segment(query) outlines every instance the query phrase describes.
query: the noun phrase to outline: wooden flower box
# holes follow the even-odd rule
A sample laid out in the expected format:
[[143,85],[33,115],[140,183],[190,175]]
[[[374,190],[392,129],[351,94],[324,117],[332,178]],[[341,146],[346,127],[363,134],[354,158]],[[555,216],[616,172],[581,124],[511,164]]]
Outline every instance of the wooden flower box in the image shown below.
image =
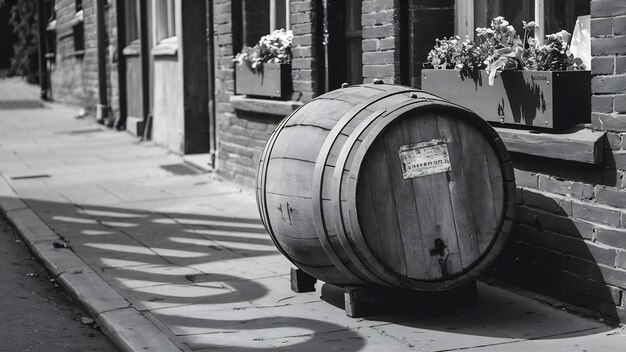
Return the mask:
[[247,96],[285,99],[289,97],[292,92],[292,85],[291,68],[289,64],[264,63],[255,69],[250,68],[248,65],[235,63],[235,94]]
[[486,120],[496,125],[521,126],[554,130],[558,131],[579,123],[590,122],[591,100],[591,75],[589,71],[505,71],[497,76],[493,86],[488,85],[488,75],[486,71],[480,71],[480,75],[476,79],[460,77],[459,72],[452,70],[423,69],[422,74],[422,89],[470,109]]

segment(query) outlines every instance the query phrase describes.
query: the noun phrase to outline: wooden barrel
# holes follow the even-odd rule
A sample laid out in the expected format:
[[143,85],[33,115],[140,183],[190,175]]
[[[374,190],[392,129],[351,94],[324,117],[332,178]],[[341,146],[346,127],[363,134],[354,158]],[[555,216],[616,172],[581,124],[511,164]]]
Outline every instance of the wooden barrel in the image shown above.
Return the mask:
[[494,260],[508,237],[515,214],[515,182],[509,154],[494,129],[472,112],[433,95],[403,86],[376,84],[347,87],[327,93],[306,104],[281,121],[270,137],[262,153],[257,178],[257,202],[262,220],[278,249],[299,268],[320,280],[338,285],[386,286],[430,291],[450,289],[476,277]]

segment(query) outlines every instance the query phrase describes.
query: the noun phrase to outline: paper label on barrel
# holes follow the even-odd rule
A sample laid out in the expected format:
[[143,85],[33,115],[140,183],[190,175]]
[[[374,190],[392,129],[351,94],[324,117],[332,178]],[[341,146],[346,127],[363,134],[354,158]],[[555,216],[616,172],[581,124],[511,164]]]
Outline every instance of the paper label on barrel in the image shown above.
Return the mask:
[[415,144],[401,146],[399,150],[399,155],[404,179],[407,179],[435,174],[450,171],[451,167],[446,140],[442,138]]

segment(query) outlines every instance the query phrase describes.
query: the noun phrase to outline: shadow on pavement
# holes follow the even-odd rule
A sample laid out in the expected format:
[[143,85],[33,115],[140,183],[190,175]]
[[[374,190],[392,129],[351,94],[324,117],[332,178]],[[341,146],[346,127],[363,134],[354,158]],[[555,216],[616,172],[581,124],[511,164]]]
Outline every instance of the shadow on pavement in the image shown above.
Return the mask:
[[[373,328],[367,333],[388,334],[375,326],[386,326],[385,331],[394,331],[402,337],[403,329],[414,331],[433,331],[451,334],[506,339],[558,338],[558,330],[553,336],[526,333],[529,325],[536,325],[539,316],[550,324],[568,327],[571,317],[563,312],[551,315],[546,312],[549,308],[527,299],[513,299],[504,291],[486,286],[480,292],[480,304],[461,311],[424,315],[407,310],[406,314],[378,317],[364,320],[347,318],[339,302],[320,302],[319,293],[297,294],[290,291],[289,262],[280,255],[258,219],[151,211],[125,208],[70,204],[25,198],[26,203],[56,232],[69,242],[71,249],[98,272],[138,309],[152,315],[165,324],[192,349],[220,349],[227,348],[253,350],[321,350],[332,344],[333,349],[356,352],[369,344],[364,328]],[[321,291],[336,290],[332,294],[341,296],[341,291],[324,284]],[[489,324],[511,326],[504,333]],[[592,327],[580,327],[583,332]]]

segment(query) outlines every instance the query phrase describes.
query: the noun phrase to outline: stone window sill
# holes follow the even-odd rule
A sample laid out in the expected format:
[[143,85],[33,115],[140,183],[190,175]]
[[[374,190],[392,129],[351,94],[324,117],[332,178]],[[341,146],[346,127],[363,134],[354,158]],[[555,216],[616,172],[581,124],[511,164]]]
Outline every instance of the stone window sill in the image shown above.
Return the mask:
[[152,56],[176,56],[178,49],[178,41],[177,37],[171,37],[162,40],[155,46],[152,48],[151,52]]
[[504,128],[499,127],[495,128],[509,151],[524,154],[556,159],[572,161],[591,164],[600,164],[603,160],[603,138],[606,132],[594,131],[584,126],[577,126],[562,133],[549,133],[531,130],[523,130]]
[[74,16],[70,21],[70,25],[73,27],[80,25],[82,25],[84,22],[84,15],[83,10],[79,10],[81,11],[76,12]]
[[230,102],[234,109],[242,111],[247,111],[282,116],[286,116],[304,104],[298,101],[285,101],[266,99],[251,98],[240,95],[234,95],[230,97]]
[[128,57],[129,56],[139,56],[141,51],[141,47],[140,42],[139,40],[134,40],[134,41],[124,48],[122,52],[124,56]]
[[56,31],[57,21],[58,20],[54,19],[53,20],[49,22],[46,28],[46,31],[50,32],[54,32]]

